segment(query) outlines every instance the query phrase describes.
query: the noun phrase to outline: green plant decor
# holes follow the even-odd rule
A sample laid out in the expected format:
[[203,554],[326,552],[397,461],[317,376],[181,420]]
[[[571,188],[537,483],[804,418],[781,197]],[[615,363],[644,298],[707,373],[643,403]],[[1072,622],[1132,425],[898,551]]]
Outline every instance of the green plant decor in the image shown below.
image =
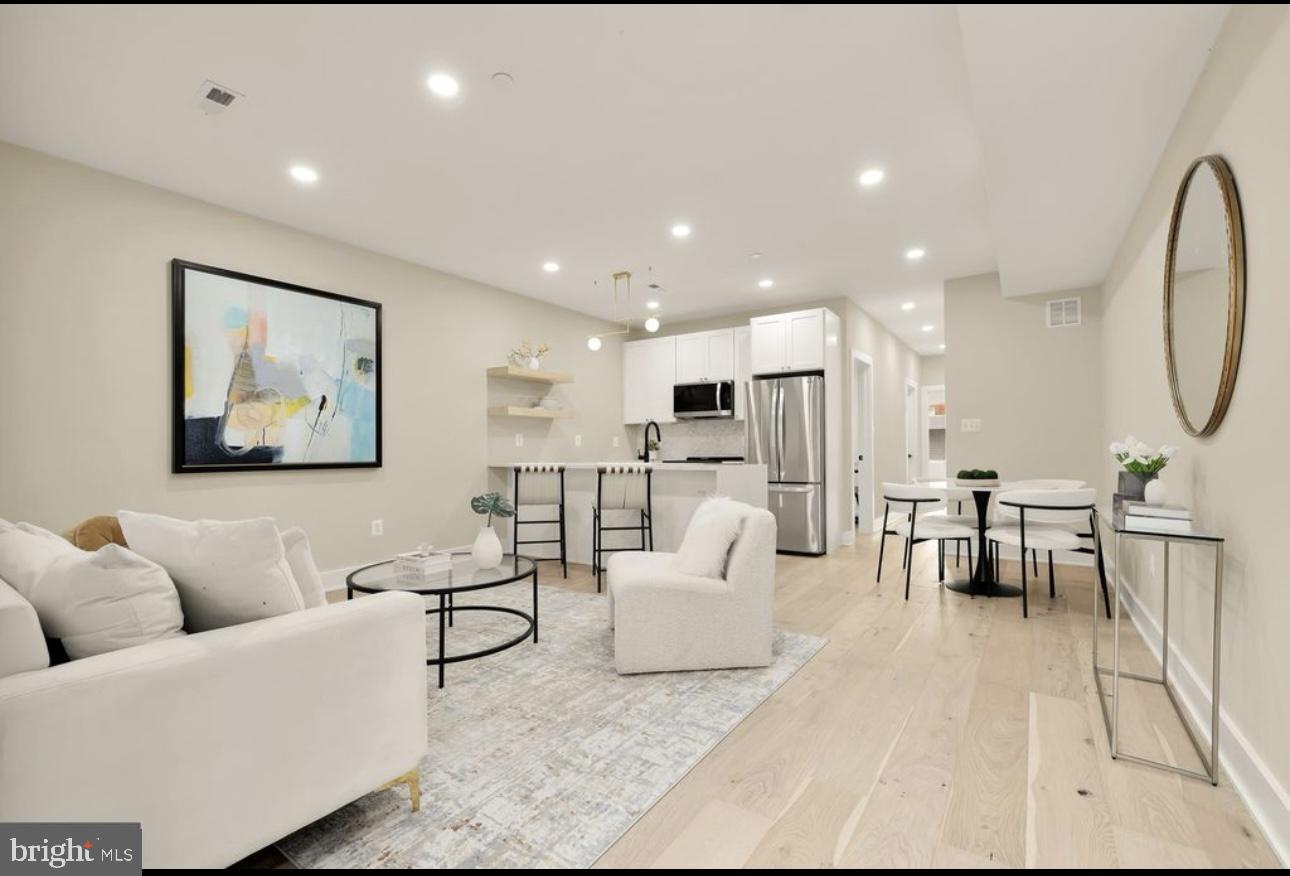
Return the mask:
[[1169,445],[1163,445],[1157,449],[1152,448],[1129,434],[1123,441],[1112,442],[1109,449],[1113,456],[1125,470],[1141,476],[1157,475],[1177,453],[1177,448]]
[[488,516],[487,525],[491,527],[494,515],[500,518],[509,518],[514,516],[515,510],[511,502],[498,492],[489,492],[472,498],[470,504],[471,508],[475,513]]
[[975,469],[962,469],[957,473],[956,478],[960,480],[997,480],[999,476],[997,471],[991,469],[987,470]]

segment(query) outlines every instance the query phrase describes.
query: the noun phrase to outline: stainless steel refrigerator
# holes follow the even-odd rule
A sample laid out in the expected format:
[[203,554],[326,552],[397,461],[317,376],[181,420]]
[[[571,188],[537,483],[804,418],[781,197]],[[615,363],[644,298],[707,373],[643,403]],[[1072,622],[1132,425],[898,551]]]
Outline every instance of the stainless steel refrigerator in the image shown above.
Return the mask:
[[758,377],[750,381],[747,423],[748,462],[766,464],[768,481],[768,506],[778,520],[778,551],[818,555],[826,552],[825,410],[824,377],[820,372],[780,377]]

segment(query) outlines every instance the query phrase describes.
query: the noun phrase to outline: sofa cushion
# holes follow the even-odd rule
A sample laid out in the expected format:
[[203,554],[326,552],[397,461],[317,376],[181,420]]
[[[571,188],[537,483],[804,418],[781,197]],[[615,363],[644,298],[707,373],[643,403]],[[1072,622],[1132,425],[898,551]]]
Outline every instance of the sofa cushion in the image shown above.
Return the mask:
[[293,527],[280,532],[284,548],[286,559],[297,584],[306,608],[315,608],[326,604],[325,590],[322,579],[312,554],[308,538],[304,530],[298,527]]
[[706,578],[724,578],[730,549],[738,536],[748,506],[730,499],[713,497],[706,500],[696,509],[672,564],[674,570],[683,574]]
[[34,608],[4,581],[0,581],[0,678],[27,671],[45,668],[50,665],[50,657],[38,617]]
[[119,545],[110,544],[97,551],[83,551],[53,533],[27,523],[0,526],[0,566],[20,584],[15,588],[34,610],[45,635],[58,640],[72,660],[97,655],[182,634],[183,618],[176,589],[163,568]]
[[80,549],[88,551],[94,551],[108,544],[116,544],[124,547],[128,547],[119,523],[116,517],[109,515],[98,515],[84,520],[62,533],[64,538]]
[[272,517],[238,521],[186,521],[168,517],[122,510],[117,515],[131,549],[164,567],[176,584],[183,610],[185,626],[191,633],[220,628],[301,610],[305,607],[301,592],[287,562],[283,542]]

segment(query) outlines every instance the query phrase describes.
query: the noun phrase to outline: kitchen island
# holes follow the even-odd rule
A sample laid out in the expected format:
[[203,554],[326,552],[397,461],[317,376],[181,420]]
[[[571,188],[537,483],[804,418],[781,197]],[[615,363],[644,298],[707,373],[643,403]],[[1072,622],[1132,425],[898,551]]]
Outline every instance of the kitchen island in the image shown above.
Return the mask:
[[[768,499],[766,466],[761,464],[735,463],[658,462],[653,464],[652,492],[654,547],[660,551],[677,551],[690,519],[700,503],[710,495],[729,497],[765,509]],[[566,537],[569,563],[591,564],[592,508],[595,501],[598,462],[566,462],[565,469]],[[513,464],[490,465],[490,489],[513,496]],[[604,543],[606,548],[637,546],[640,540],[636,532],[607,532]],[[555,539],[559,536],[555,525],[523,526],[521,540]],[[558,556],[558,544],[521,546],[520,553],[536,557]],[[526,505],[522,512],[522,519],[555,519],[555,508]],[[611,512],[610,525],[634,525],[639,517],[633,512]],[[497,530],[508,552],[511,544],[510,520]]]

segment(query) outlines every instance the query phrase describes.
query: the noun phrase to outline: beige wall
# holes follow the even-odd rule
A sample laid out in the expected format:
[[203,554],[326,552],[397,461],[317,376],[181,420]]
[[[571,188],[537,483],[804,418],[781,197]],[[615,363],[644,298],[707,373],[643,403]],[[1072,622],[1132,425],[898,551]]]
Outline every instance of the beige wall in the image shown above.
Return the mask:
[[923,385],[943,385],[945,381],[945,364],[943,355],[929,356],[920,356],[920,365],[921,381]]
[[[962,468],[994,468],[1006,479],[1050,477],[1074,478],[1096,483],[1102,475],[1101,324],[1098,289],[1087,289],[1029,297],[1003,299],[997,273],[947,281],[945,289],[947,436],[947,464],[950,475]],[[1046,300],[1079,295],[1082,300],[1082,325],[1050,329],[1046,327]],[[981,419],[980,433],[961,432],[961,419]]]
[[[1247,798],[1285,857],[1290,847],[1290,748],[1285,739],[1290,722],[1290,593],[1285,572],[1286,476],[1284,458],[1290,419],[1285,401],[1288,366],[1286,331],[1290,316],[1290,114],[1286,111],[1290,68],[1290,26],[1284,6],[1234,7],[1117,255],[1105,287],[1103,444],[1129,431],[1151,444],[1172,443],[1181,450],[1163,476],[1172,500],[1194,507],[1198,523],[1226,535],[1222,704],[1229,722],[1223,741]],[[1206,153],[1221,153],[1231,164],[1242,201],[1249,271],[1243,349],[1239,376],[1227,418],[1214,437],[1189,438],[1179,426],[1171,406],[1164,363],[1160,308],[1167,222],[1176,188],[1189,162]],[[1213,594],[1208,554],[1198,549],[1176,551],[1171,630],[1183,658],[1206,680],[1210,671],[1210,614]],[[1127,568],[1143,601],[1159,617],[1159,547],[1135,553]],[[1111,491],[1116,468],[1107,454],[1101,453],[1100,481],[1104,491]]]
[[[612,339],[598,355],[587,351],[584,336],[606,325],[583,315],[5,144],[0,144],[0,343],[7,365],[0,436],[0,516],[59,529],[87,516],[124,507],[190,517],[232,518],[265,514],[307,529],[323,569],[373,560],[428,540],[444,546],[467,543],[477,524],[467,499],[488,484],[487,462],[519,458],[604,459],[628,458],[621,414],[621,350]],[[377,470],[170,475],[170,359],[169,262],[174,256],[384,303],[383,355],[384,468]],[[484,413],[490,399],[531,398],[534,391],[485,379],[485,367],[504,363],[508,350],[525,338],[552,345],[546,367],[575,373],[577,382],[557,390],[578,416],[552,424],[490,419]],[[372,519],[384,520],[385,536],[369,536]],[[515,449],[515,433],[524,434],[524,449]]]

